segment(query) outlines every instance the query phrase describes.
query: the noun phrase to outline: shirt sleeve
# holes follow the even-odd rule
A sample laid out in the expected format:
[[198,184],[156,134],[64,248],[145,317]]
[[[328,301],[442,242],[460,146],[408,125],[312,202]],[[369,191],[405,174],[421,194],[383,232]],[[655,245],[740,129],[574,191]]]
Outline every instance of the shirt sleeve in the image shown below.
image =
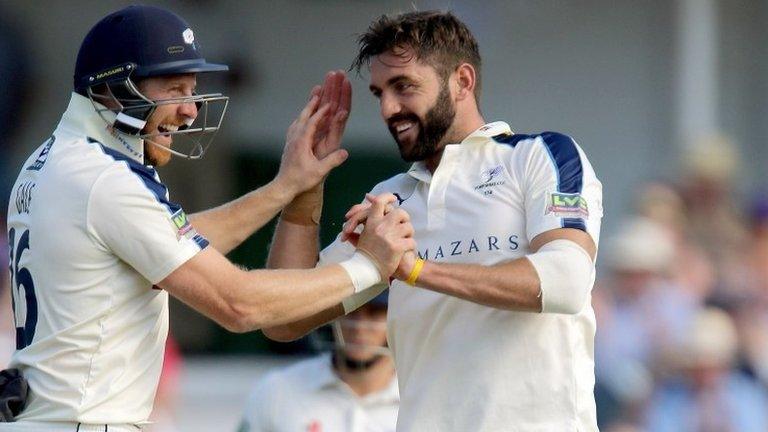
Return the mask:
[[523,180],[526,220],[526,234],[529,241],[545,231],[560,228],[572,228],[584,231],[591,235],[596,245],[598,244],[602,214],[602,187],[583,151],[571,137],[554,132],[545,132],[526,141],[523,145],[521,157],[516,160],[519,165],[514,171],[524,173]]
[[150,282],[155,285],[208,245],[208,241],[194,230],[180,206],[169,201],[167,189],[160,181],[152,168],[135,166],[118,162],[106,170],[95,182],[89,198],[87,219],[89,232],[101,246],[128,264]]

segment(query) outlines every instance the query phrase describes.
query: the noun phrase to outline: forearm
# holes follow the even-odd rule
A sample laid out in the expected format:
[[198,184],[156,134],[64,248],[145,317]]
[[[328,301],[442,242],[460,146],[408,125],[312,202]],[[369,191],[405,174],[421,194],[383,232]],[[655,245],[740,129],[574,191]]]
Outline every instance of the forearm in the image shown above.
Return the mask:
[[285,221],[281,218],[278,222],[269,252],[267,263],[267,267],[274,269],[283,268],[287,269],[292,268],[313,268],[317,264],[319,252],[319,227],[316,225],[301,225]]
[[212,245],[224,255],[236,247],[268,222],[293,198],[294,194],[284,188],[276,182],[272,181],[266,185],[239,198],[230,202],[212,209],[190,215],[190,221],[197,231],[209,240]]
[[[346,271],[339,264],[310,270],[257,270],[249,272],[241,289],[235,288],[234,297],[227,302],[235,308],[240,319],[239,330],[248,331],[299,322],[339,305],[345,298],[354,292],[352,282]],[[309,326],[314,329],[313,319],[302,323],[301,327]]]
[[304,336],[315,329],[340,317],[345,314],[343,306],[340,303],[306,318],[282,325],[262,328],[264,335],[273,340],[280,342],[290,342]]
[[417,281],[418,286],[490,307],[507,310],[540,312],[542,307],[540,295],[540,282],[534,266],[525,257],[490,266],[471,264],[444,264],[431,261],[426,261]]

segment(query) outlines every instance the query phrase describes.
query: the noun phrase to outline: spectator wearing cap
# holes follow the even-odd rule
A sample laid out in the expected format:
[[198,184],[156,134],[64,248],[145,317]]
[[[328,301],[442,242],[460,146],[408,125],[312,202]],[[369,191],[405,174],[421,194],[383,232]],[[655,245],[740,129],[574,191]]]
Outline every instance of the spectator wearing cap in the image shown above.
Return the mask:
[[686,332],[687,336],[672,352],[671,365],[677,372],[664,381],[658,388],[651,400],[647,415],[647,429],[656,432],[698,432],[702,431],[733,432],[763,432],[768,430],[768,398],[764,389],[753,381],[738,372],[733,368],[738,346],[738,337],[732,320],[722,309],[706,308],[697,312]]
[[643,217],[636,217],[621,227],[618,234],[607,239],[605,258],[612,274],[596,289],[593,301],[599,328],[595,343],[598,413],[599,422],[603,429],[620,419],[639,420],[640,407],[652,390],[655,365],[657,359],[667,346],[675,343],[682,338],[682,329],[699,304],[699,299],[691,296],[672,280],[671,273],[675,248],[670,232],[653,220]]

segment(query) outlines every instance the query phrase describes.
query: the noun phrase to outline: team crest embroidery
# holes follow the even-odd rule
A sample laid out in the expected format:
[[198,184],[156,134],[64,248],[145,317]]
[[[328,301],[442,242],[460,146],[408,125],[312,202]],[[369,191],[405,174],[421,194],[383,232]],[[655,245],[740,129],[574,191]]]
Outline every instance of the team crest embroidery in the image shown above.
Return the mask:
[[180,238],[184,237],[191,239],[197,234],[193,227],[189,221],[187,216],[182,208],[175,213],[171,217],[172,222],[177,230],[177,238],[182,239]]
[[484,195],[492,195],[493,192],[492,188],[498,186],[505,184],[505,180],[503,180],[503,169],[502,165],[498,165],[498,166],[482,171],[480,175],[482,182],[473,188]]
[[579,194],[563,193],[556,192],[558,193],[551,193],[549,201],[544,214],[553,214],[559,217],[588,217],[589,213],[587,201]]
[[190,44],[190,45],[194,43],[194,36],[193,32],[191,28],[187,28],[182,34],[184,40],[186,44]]

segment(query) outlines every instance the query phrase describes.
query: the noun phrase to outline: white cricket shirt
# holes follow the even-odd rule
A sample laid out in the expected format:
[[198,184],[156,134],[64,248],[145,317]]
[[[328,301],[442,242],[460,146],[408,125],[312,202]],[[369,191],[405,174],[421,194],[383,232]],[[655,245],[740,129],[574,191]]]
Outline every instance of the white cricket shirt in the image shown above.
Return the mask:
[[30,385],[30,397],[27,407],[18,417],[18,421],[58,421],[113,424],[145,422],[151,411],[161,369],[168,324],[168,293],[152,287],[206,246],[208,241],[195,233],[179,206],[168,201],[168,192],[153,168],[144,166],[142,141],[113,136],[88,99],[75,93],[52,137],[31,154],[23,166],[13,188],[8,213],[8,226],[11,249],[11,275],[18,348],[9,367],[21,368]]
[[[577,315],[527,313],[496,309],[394,281],[391,286],[388,314],[388,338],[394,355],[400,386],[401,404],[397,430],[401,432],[568,431],[597,431],[593,392],[594,380],[593,346],[595,322],[591,299]],[[545,231],[565,227],[585,230],[599,243],[602,187],[582,150],[570,137],[549,131],[538,135],[512,134],[507,123],[497,122],[483,126],[457,145],[447,145],[434,176],[418,161],[407,171],[375,186],[372,193],[395,192],[403,209],[410,213],[420,257],[437,262],[490,265],[526,256],[532,239]],[[354,249],[337,241],[322,252],[324,262],[342,260]]]
[[396,379],[394,375],[389,387],[362,397],[358,396],[333,372],[330,355],[321,355],[298,363],[287,368],[272,372],[258,382],[247,400],[243,420],[238,432],[394,432],[397,419],[399,399]]

